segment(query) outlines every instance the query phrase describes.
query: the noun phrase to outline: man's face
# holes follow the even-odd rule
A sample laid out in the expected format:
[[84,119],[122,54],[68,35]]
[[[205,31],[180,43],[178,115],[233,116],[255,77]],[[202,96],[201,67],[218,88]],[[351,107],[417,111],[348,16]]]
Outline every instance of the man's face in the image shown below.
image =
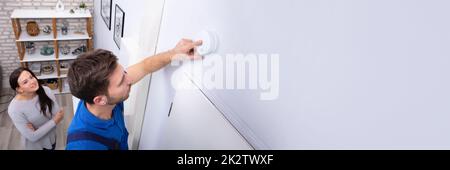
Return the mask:
[[119,64],[114,71],[109,79],[110,83],[109,84],[108,91],[109,95],[107,96],[108,100],[108,104],[113,105],[114,105],[121,102],[126,100],[129,96],[131,85],[131,81],[129,77],[123,67]]

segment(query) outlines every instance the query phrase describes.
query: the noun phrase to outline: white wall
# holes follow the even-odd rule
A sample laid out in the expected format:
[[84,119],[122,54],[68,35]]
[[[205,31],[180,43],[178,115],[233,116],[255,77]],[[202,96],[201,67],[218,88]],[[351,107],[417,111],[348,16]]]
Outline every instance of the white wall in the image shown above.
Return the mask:
[[446,21],[450,13],[447,8],[450,4],[448,0],[434,0],[430,1],[416,0],[337,0],[269,0],[265,1],[253,0],[187,0],[181,1],[167,0],[162,24],[158,49],[164,50],[170,48],[180,37],[191,36],[204,29],[216,30],[221,40],[218,55],[242,53],[276,53],[280,54],[280,90],[279,99],[272,101],[259,101],[260,90],[210,90],[210,96],[234,123],[249,141],[260,149],[446,149],[450,149],[449,124],[450,83],[448,76],[450,65],[450,31],[450,23]]
[[[142,126],[142,131],[139,144],[139,149],[233,149],[252,149],[242,137],[218,111],[212,104],[201,95],[199,91],[185,91],[175,92],[170,83],[170,76],[175,69],[169,66],[153,74],[151,80],[146,106],[146,111]],[[173,48],[179,40],[184,37],[180,37],[175,41],[171,43],[169,48],[158,48],[157,52],[162,52]],[[172,113],[175,116],[168,117],[168,113],[172,102],[174,103]]]
[[[173,105],[167,123],[163,125],[161,133],[163,134],[159,140],[161,142],[153,149],[190,149],[206,149],[223,150],[227,149],[238,150],[249,150],[253,149],[238,132],[202,93],[191,84],[190,85],[194,88],[191,90],[178,90],[175,95],[173,101]],[[143,139],[139,147],[143,149],[152,145],[149,143],[144,143],[145,139]]]

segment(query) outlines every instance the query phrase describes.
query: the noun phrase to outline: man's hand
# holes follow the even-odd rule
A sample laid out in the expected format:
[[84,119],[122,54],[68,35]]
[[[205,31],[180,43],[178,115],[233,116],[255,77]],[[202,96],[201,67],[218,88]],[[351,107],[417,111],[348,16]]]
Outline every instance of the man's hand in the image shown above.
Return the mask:
[[181,39],[183,40],[179,41],[175,48],[171,51],[175,54],[171,57],[171,60],[175,59],[179,59],[179,57],[183,57],[187,56],[190,59],[196,59],[200,58],[196,52],[196,47],[202,45],[202,41],[201,40],[193,42],[195,41],[188,39]]

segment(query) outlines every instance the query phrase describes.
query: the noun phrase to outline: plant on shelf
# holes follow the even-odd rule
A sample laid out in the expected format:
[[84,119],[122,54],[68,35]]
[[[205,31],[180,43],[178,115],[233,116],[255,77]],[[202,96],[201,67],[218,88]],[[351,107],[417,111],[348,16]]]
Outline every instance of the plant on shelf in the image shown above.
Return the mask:
[[79,6],[80,9],[86,9],[86,4],[83,2],[81,2]]
[[85,3],[83,2],[81,2],[79,6],[80,12],[85,13],[87,11],[87,7]]

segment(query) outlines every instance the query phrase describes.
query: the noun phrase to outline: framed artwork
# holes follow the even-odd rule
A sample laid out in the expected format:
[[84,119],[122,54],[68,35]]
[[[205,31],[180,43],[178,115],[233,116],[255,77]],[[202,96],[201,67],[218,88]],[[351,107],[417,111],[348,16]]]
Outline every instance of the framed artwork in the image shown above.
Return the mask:
[[108,29],[111,30],[111,22],[112,6],[112,0],[101,0],[101,10],[100,12],[103,19]]
[[119,49],[120,49],[120,45],[121,39],[123,36],[124,28],[125,14],[121,8],[116,4],[115,9],[115,20],[114,29],[114,33],[113,37],[115,42]]

